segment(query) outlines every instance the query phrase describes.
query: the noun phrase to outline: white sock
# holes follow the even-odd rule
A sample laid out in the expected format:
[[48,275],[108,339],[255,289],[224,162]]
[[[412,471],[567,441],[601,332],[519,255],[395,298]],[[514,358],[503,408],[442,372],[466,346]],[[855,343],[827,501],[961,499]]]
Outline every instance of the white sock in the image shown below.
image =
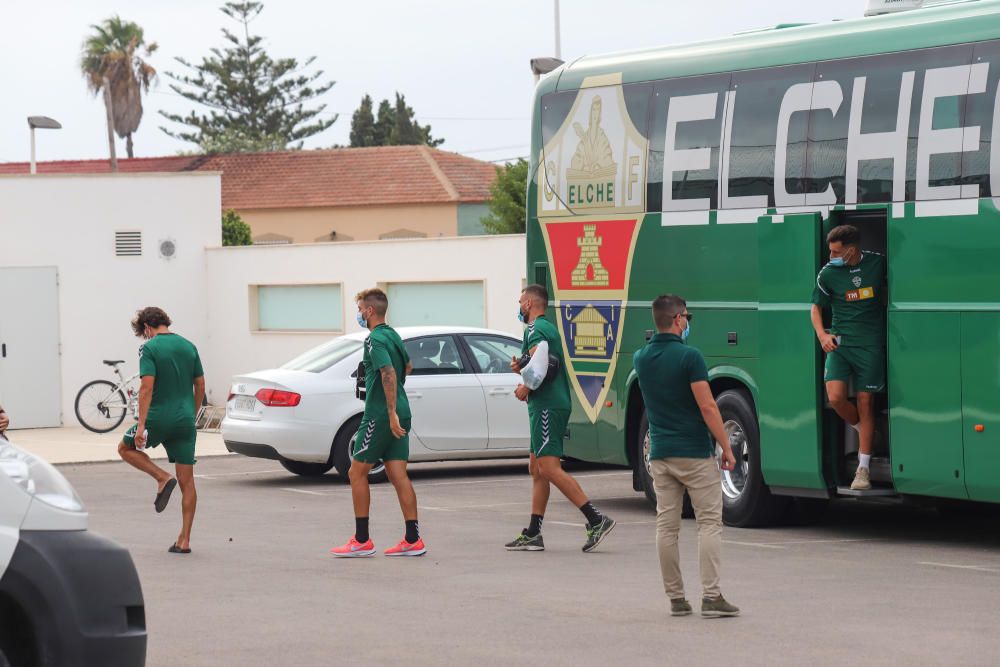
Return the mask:
[[853,429],[860,435],[860,420],[858,423],[854,424],[848,424],[848,427],[849,426]]
[[870,464],[871,454],[865,454],[859,453],[859,462],[858,467],[863,468],[870,469]]

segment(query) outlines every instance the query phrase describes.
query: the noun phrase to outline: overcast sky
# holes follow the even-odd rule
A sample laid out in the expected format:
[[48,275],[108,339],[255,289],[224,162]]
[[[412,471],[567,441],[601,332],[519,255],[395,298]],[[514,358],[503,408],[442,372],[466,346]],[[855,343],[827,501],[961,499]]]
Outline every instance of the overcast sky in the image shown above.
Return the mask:
[[[442,148],[489,161],[528,155],[529,101],[533,85],[528,59],[554,53],[553,0],[367,0],[361,1],[269,0],[252,27],[273,57],[316,58],[316,63],[336,85],[323,97],[328,113],[341,113],[333,127],[305,141],[307,149],[348,143],[351,114],[366,91],[378,100],[402,91],[422,123],[431,123],[434,136],[446,139]],[[63,123],[62,131],[38,130],[38,160],[107,158],[104,104],[88,92],[78,67],[80,46],[91,25],[115,14],[142,25],[148,38],[161,46],[150,61],[160,72],[183,71],[175,56],[198,62],[213,47],[222,46],[221,26],[236,26],[218,10],[220,0],[2,0],[0,27],[4,100],[0,108],[0,161],[27,161],[30,150],[27,115],[49,115]],[[562,59],[716,37],[784,22],[820,22],[862,16],[867,0],[757,0],[561,0]],[[134,140],[136,156],[172,155],[195,147],[167,136],[158,128],[170,124],[157,110],[187,113],[194,105],[171,92],[163,74],[144,100],[145,114]],[[124,142],[119,140],[119,156],[124,155]]]

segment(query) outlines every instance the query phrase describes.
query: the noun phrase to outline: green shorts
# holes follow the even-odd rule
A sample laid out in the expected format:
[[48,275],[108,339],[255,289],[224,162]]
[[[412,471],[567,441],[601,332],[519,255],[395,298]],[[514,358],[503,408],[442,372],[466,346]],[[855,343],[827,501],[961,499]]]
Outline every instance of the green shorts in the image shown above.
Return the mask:
[[[191,465],[196,464],[195,453],[195,447],[197,432],[194,421],[188,423],[162,425],[151,423],[146,424],[147,438],[145,448],[151,448],[162,444],[171,463]],[[135,449],[135,436],[138,424],[134,424],[127,431],[123,437],[123,442],[130,448]]]
[[351,448],[353,459],[363,463],[376,464],[380,461],[395,460],[408,460],[409,450],[409,434],[411,427],[411,418],[400,418],[400,424],[408,433],[401,438],[397,438],[392,434],[387,417],[377,418],[363,418]]
[[545,456],[563,457],[563,442],[567,429],[571,411],[542,409],[537,411],[529,411],[530,441],[530,450],[536,457]]
[[852,375],[855,381],[854,388],[855,392],[880,393],[885,392],[886,378],[886,356],[884,348],[839,347],[825,357],[824,382],[837,381],[849,382]]

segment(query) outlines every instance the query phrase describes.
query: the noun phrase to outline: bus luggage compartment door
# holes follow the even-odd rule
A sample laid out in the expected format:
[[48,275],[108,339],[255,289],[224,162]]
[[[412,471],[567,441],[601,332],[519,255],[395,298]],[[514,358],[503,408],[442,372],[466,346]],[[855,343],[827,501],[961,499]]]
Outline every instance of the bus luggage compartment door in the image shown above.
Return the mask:
[[758,378],[761,463],[764,479],[769,486],[817,489],[826,489],[828,485],[824,478],[821,433],[821,382],[819,349],[810,323],[811,295],[819,266],[823,229],[823,218],[817,213],[765,216],[758,219],[759,295],[759,365]]

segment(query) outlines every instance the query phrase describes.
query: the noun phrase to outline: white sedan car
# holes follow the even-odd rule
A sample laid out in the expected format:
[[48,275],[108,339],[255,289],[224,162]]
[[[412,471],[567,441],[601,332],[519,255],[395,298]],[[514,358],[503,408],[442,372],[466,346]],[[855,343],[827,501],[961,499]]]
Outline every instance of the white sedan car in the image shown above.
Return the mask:
[[[414,368],[404,384],[411,408],[410,462],[526,457],[529,452],[527,406],[513,395],[521,377],[509,369],[511,357],[520,355],[520,341],[505,333],[484,329],[452,327],[402,327],[396,330],[403,340]],[[364,403],[355,397],[355,380],[367,331],[340,336],[309,351],[278,368],[234,377],[221,430],[227,450],[248,456],[278,460],[288,471],[301,475],[322,475],[333,467],[346,479],[350,461],[350,450],[364,410]],[[384,466],[376,466],[371,473],[372,480],[384,479]]]

